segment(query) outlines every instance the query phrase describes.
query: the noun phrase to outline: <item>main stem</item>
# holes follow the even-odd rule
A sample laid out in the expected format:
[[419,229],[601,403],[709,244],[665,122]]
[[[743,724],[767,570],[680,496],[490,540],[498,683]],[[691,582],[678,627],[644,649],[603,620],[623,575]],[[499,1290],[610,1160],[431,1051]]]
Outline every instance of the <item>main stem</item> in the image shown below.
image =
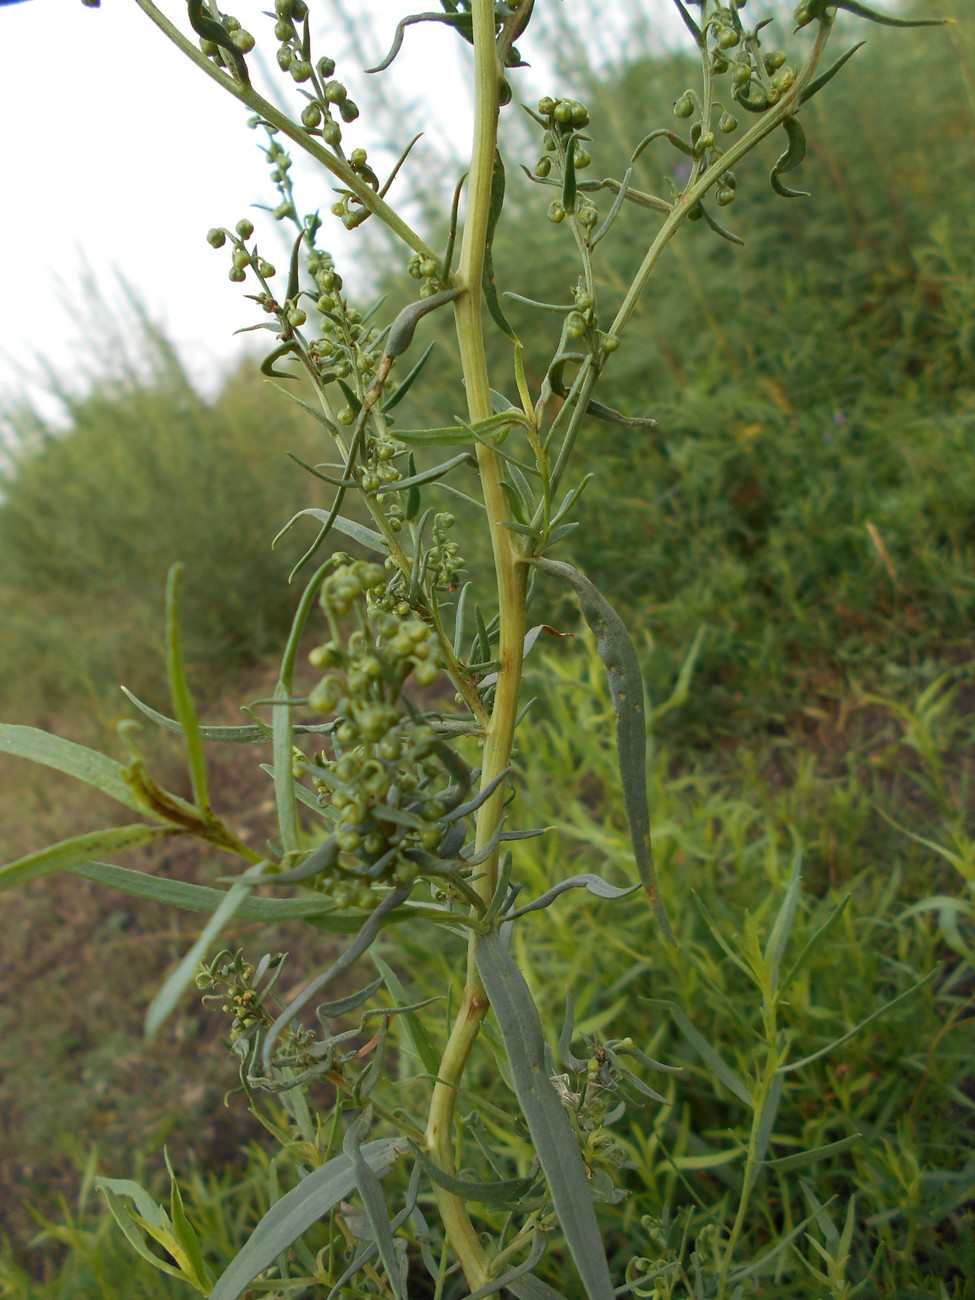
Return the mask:
[[[456,324],[470,420],[474,422],[490,416],[492,409],[482,327],[482,280],[497,141],[499,71],[495,46],[495,14],[493,0],[475,0],[472,8],[475,72],[475,115],[471,165],[468,181],[468,205],[456,283],[468,290],[455,303]],[[484,742],[481,782],[485,787],[509,766],[517,714],[523,657],[527,568],[513,532],[502,525],[509,513],[501,485],[502,463],[495,451],[479,442],[477,456],[495,563],[500,615],[499,671],[494,703]],[[428,1150],[438,1167],[453,1174],[453,1121],[457,1091],[489,1004],[474,962],[473,933],[468,951],[466,980],[461,1005],[445,1049],[431,1102],[426,1135]],[[462,1200],[442,1189],[436,1191],[445,1232],[473,1291],[490,1279],[490,1264]],[[485,846],[497,830],[504,807],[505,785],[503,781],[477,814],[476,848]],[[474,887],[486,902],[492,898],[498,879],[499,852],[497,848],[482,865]]]

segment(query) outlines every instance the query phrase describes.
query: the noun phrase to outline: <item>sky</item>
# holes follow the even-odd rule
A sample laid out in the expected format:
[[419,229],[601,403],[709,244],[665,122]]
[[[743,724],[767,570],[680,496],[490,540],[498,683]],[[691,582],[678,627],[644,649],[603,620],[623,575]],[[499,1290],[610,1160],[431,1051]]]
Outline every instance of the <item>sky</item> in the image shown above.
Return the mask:
[[[69,377],[81,367],[88,348],[64,302],[83,307],[83,282],[91,279],[117,304],[114,272],[123,276],[176,343],[198,385],[211,390],[245,344],[233,331],[254,321],[253,307],[227,279],[228,258],[205,243],[207,229],[251,215],[262,229],[251,205],[275,199],[259,143],[264,134],[246,130],[248,112],[166,41],[131,0],[105,0],[99,9],[86,8],[79,0],[28,0],[0,5],[0,104],[7,144],[0,222],[5,309],[0,318],[0,402],[30,387],[38,355]],[[438,27],[423,41],[408,39],[397,75],[406,102],[418,85],[430,96],[426,114],[412,109],[403,133],[426,129],[430,140],[443,142],[445,123],[458,143],[469,134],[470,121],[454,35]],[[233,11],[255,34],[270,26],[268,0],[235,0]],[[389,2],[386,29],[366,33],[367,54],[378,56],[392,35],[402,5]],[[308,172],[298,202],[327,209],[335,196]],[[360,64],[347,57],[338,66],[355,99],[365,104]],[[372,142],[366,111],[345,133],[346,148]],[[338,59],[347,42],[340,28],[313,48]],[[264,248],[280,261],[281,231],[267,222]],[[343,229],[333,220],[327,242],[343,266]],[[173,19],[185,16],[185,5],[163,2]],[[451,41],[430,77],[429,51],[441,51]],[[287,93],[289,85],[275,70],[274,83]]]
[[[284,230],[255,212],[253,205],[275,200],[258,133],[246,129],[247,112],[167,41],[132,0],[104,0],[98,9],[76,0],[0,0],[0,106],[7,144],[0,213],[5,309],[0,318],[0,409],[26,394],[54,418],[41,361],[70,384],[83,387],[101,332],[83,326],[86,300],[94,284],[116,319],[125,320],[121,276],[176,346],[200,391],[215,393],[222,378],[252,343],[233,332],[256,319],[244,287],[228,283],[228,254],[209,248],[206,230],[253,216],[264,255],[282,262]],[[445,152],[463,156],[471,131],[469,48],[441,24],[410,28],[392,70],[375,79],[361,72],[388,49],[399,18],[411,10],[406,0],[312,0],[314,55],[335,57],[339,75],[363,110],[360,120],[343,131],[346,149],[367,144],[371,161],[389,164],[416,131],[427,132],[411,159],[449,196],[460,167],[444,168]],[[596,12],[603,51],[624,49],[635,20],[653,22],[655,32],[683,33],[668,0],[621,0],[609,15],[597,0],[571,0],[575,13]],[[349,270],[369,279],[361,232],[350,238],[333,218],[323,237],[352,291]],[[299,207],[326,211],[335,198],[320,174],[298,158],[295,167]],[[550,90],[535,23],[519,45],[532,67],[515,92],[526,98]],[[268,0],[234,0],[232,11],[273,59]],[[288,77],[256,68],[251,57],[252,78],[270,98],[286,96],[298,112],[303,104]],[[185,0],[158,0],[163,10],[186,31]],[[356,34],[362,48],[352,53],[344,11],[361,15]],[[562,0],[540,0],[539,13],[558,12]],[[396,131],[389,132],[388,103],[397,104]],[[375,100],[383,90],[388,96],[386,112]]]

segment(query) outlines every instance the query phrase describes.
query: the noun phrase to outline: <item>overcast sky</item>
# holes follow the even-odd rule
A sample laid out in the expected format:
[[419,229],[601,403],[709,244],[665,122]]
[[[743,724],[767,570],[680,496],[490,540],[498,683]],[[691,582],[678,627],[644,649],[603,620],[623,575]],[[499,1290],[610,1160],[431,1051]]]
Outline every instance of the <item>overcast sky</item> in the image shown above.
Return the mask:
[[[123,275],[178,346],[196,382],[210,391],[245,344],[233,331],[255,319],[240,287],[227,282],[227,252],[213,252],[204,239],[210,225],[232,225],[256,203],[274,201],[257,133],[246,130],[247,111],[174,49],[131,0],[104,0],[100,8],[87,8],[78,0],[0,0],[0,105],[7,143],[0,220],[5,303],[0,319],[0,403],[28,387],[39,355],[66,377],[77,373],[84,349],[65,301],[78,306],[86,267],[102,293],[112,296],[113,271]],[[413,158],[427,168],[453,143],[462,152],[470,136],[467,49],[449,29],[431,24],[407,31],[402,53],[384,80],[396,102],[410,106],[389,144],[400,144],[421,129],[428,133]],[[345,146],[368,145],[374,158],[380,112],[368,113],[371,78],[363,77],[360,60],[350,56],[338,0],[312,2],[321,33],[312,50],[339,60],[338,74],[364,109],[361,120],[345,130]],[[401,0],[345,0],[348,10],[374,17],[360,32],[367,59],[379,59],[407,7]],[[675,30],[667,0],[626,0],[598,21],[603,34],[641,14],[651,14],[657,31]],[[268,0],[236,0],[231,9],[270,54]],[[308,173],[297,199],[304,210],[328,207],[334,197],[319,175]],[[354,256],[337,221],[330,222],[325,240],[349,281]],[[520,89],[538,94],[540,50],[531,44],[532,28],[520,47],[536,67]],[[185,2],[162,0],[162,8],[185,29]],[[300,107],[303,103],[275,67],[271,83]],[[273,243],[281,235],[270,222],[263,248],[281,259]],[[454,175],[437,177],[449,193]]]

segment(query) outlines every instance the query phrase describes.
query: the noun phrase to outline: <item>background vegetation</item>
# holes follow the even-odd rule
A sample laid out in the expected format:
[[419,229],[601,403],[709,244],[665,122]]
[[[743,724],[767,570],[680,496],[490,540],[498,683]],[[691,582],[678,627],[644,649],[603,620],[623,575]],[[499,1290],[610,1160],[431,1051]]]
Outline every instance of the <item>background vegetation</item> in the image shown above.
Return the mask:
[[[908,1003],[794,1080],[780,1111],[777,1155],[861,1133],[860,1143],[807,1169],[805,1204],[769,1176],[746,1229],[756,1254],[833,1196],[809,1236],[834,1253],[849,1205],[857,1227],[852,1258],[827,1281],[817,1248],[801,1233],[759,1287],[767,1296],[860,1294],[965,1297],[975,1272],[975,1079],[970,1062],[975,951],[975,843],[971,816],[975,581],[975,222],[969,209],[973,66],[943,32],[909,39],[872,30],[855,72],[811,104],[804,207],[775,201],[752,169],[731,213],[748,246],[736,250],[699,229],[675,244],[634,334],[612,363],[615,405],[659,420],[651,432],[587,430],[598,473],[585,498],[601,551],[576,557],[643,634],[654,714],[653,803],[661,871],[691,964],[653,965],[653,997],[680,1002],[736,1068],[746,1069],[749,1049],[726,1003],[748,1008],[741,973],[714,938],[768,925],[798,851],[806,883],[799,942],[849,893],[843,920],[794,993],[795,1030],[809,1054],[941,964],[938,976]],[[65,431],[24,410],[12,415],[21,440],[0,501],[0,716],[77,734],[120,717],[119,676],[150,701],[162,697],[161,593],[167,563],[187,559],[189,652],[214,720],[273,679],[261,663],[290,619],[289,551],[269,552],[267,519],[283,521],[315,491],[281,449],[314,458],[314,433],[251,376],[234,375],[213,403],[195,395],[166,341],[143,321],[148,370],[106,376],[88,395],[68,400]],[[219,1105],[235,1077],[208,1012],[191,1014],[150,1050],[139,1042],[141,1007],[193,925],[70,879],[29,890],[8,905],[0,1028],[1,1201],[9,1243],[0,1267],[0,1296],[180,1296],[109,1228],[89,1185],[92,1170],[123,1177],[136,1159],[157,1179],[164,1141],[184,1171],[188,1208],[214,1261],[228,1259],[264,1206],[267,1160],[240,1104]],[[734,1149],[742,1120],[730,1095],[718,1095],[666,1015],[632,997],[648,970],[647,923],[616,904],[612,923],[563,901],[553,924],[517,954],[537,996],[559,1006],[571,984],[582,1030],[627,1032],[656,1057],[684,1065],[670,1109],[649,1104],[615,1136],[633,1198],[601,1209],[621,1257],[665,1255],[725,1174],[713,1151]],[[521,823],[561,825],[578,855],[627,868],[628,853],[609,749],[610,713],[585,636],[530,659],[541,729],[519,760],[528,776]],[[676,55],[589,76],[566,31],[561,74],[592,106],[594,173],[612,174],[644,118],[663,118],[687,79]],[[563,298],[557,239],[540,229],[549,194],[524,183],[497,239],[496,258],[502,289],[519,265],[536,267],[533,295]],[[41,843],[54,824],[80,829],[88,812],[66,791],[30,788],[27,771],[0,772],[3,854]],[[223,757],[217,794],[225,808],[251,803],[258,826],[264,794],[250,755]],[[433,382],[415,396],[409,426],[450,401]],[[519,850],[527,875],[555,851],[544,838]],[[202,879],[208,864],[180,853],[165,869]],[[319,959],[286,937],[296,974]],[[579,631],[567,607],[541,611],[565,630]],[[496,1067],[484,1049],[482,1087],[499,1090]],[[603,275],[622,283],[627,240]],[[409,970],[408,937],[385,955]],[[539,323],[511,308],[523,337]],[[660,1211],[641,1220],[630,1211],[638,1200]],[[598,953],[599,989],[584,993]],[[513,1167],[525,1151],[511,1136]]]

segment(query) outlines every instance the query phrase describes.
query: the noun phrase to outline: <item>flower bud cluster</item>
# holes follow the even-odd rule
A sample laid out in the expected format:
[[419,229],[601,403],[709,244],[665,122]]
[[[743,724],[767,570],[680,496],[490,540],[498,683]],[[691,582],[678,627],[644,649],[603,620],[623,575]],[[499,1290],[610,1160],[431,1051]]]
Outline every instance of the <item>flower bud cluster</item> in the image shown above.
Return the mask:
[[448,535],[455,522],[454,516],[449,511],[434,515],[433,532],[433,544],[426,556],[427,574],[431,579],[434,587],[454,590],[460,581],[465,564],[458,545]]
[[312,63],[308,25],[308,6],[304,0],[274,0],[275,35],[280,43],[276,55],[278,66],[298,84],[310,88],[303,91],[309,101],[301,115],[301,123],[309,134],[319,136],[332,148],[338,148],[342,139],[341,123],[352,123],[359,115],[359,108],[349,96],[345,86],[334,78],[335,61],[325,56]]
[[419,254],[415,254],[410,258],[407,268],[408,273],[412,278],[423,281],[419,292],[421,298],[429,297],[445,288],[440,265],[436,259]]
[[[554,173],[563,175],[569,151],[576,171],[582,170],[591,165],[591,156],[584,144],[591,138],[581,133],[581,128],[587,126],[590,120],[588,108],[578,100],[545,96],[538,101],[537,120],[544,126],[543,151],[536,163],[535,176],[546,180]],[[563,204],[553,204],[549,212],[550,219],[557,222],[564,219],[565,211]],[[595,205],[586,200],[583,206],[595,210]]]
[[[269,299],[266,282],[276,275],[276,268],[259,254],[256,244],[248,248],[248,242],[254,234],[254,224],[247,218],[241,218],[233,232],[221,227],[210,228],[207,235],[207,242],[215,249],[222,249],[230,238],[232,248],[229,278],[233,283],[242,283],[246,280],[248,270],[252,271],[261,282],[265,297]],[[262,300],[262,307],[267,304]],[[274,303],[274,311],[278,310]]]
[[[255,37],[243,27],[237,18],[228,14],[219,15],[221,25],[228,34],[233,45],[242,54],[250,53],[255,47]],[[220,68],[228,68],[230,63],[225,53],[217,43],[205,38],[200,38],[199,45],[201,52]]]
[[[242,950],[232,953],[224,949],[208,963],[202,963],[195,980],[197,988],[202,991],[209,991],[204,1001],[218,1001],[224,1012],[233,1015],[230,1034],[232,1042],[266,1028],[273,1022],[275,1015],[264,1004],[267,993],[285,959],[285,954],[279,953],[264,959],[258,968],[246,960]],[[260,987],[268,974],[272,976],[264,990]]]
[[[311,652],[310,662],[325,673],[308,698],[311,708],[334,717],[330,751],[315,756],[312,773],[321,802],[337,812],[334,836],[336,851],[329,865],[307,883],[325,892],[340,906],[372,907],[372,887],[377,883],[406,883],[429,871],[446,832],[441,820],[456,797],[448,772],[438,752],[444,745],[415,711],[403,712],[396,706],[407,679],[428,687],[440,675],[440,659],[433,630],[414,615],[409,605],[387,592],[384,567],[338,553],[322,585],[320,601],[332,631],[331,639]],[[352,615],[359,626],[346,638],[339,632],[338,621]]]

